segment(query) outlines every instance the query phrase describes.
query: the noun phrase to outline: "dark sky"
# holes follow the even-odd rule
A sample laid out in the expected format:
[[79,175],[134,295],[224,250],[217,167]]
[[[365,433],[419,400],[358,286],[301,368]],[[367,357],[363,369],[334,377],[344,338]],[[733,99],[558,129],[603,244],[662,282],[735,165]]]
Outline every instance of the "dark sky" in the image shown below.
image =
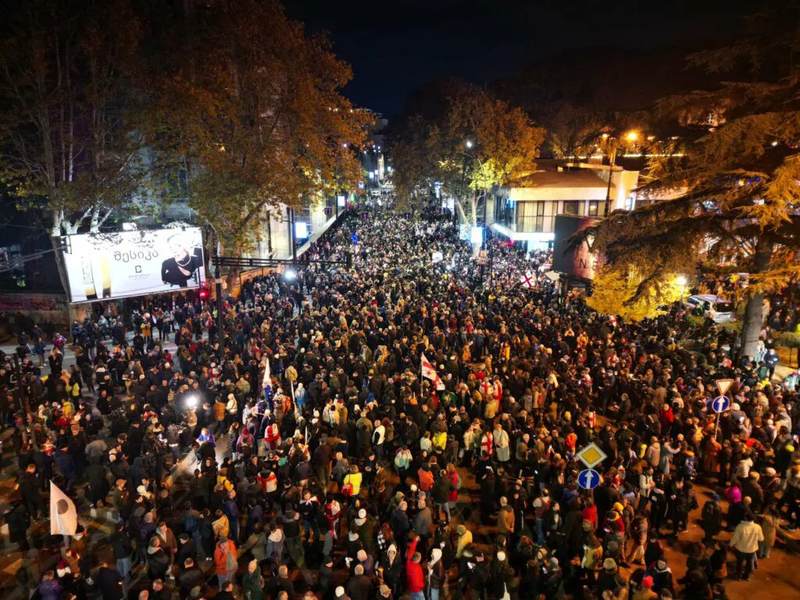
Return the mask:
[[354,79],[345,91],[355,103],[391,116],[400,111],[408,95],[427,81],[452,75],[480,84],[513,74],[526,64],[551,58],[565,51],[602,46],[616,46],[630,51],[662,47],[696,47],[710,44],[716,37],[733,35],[740,28],[740,17],[748,3],[736,0],[615,0],[398,0],[385,2],[380,0],[284,0],[290,15],[304,21],[310,31],[328,31],[338,55],[353,65]]

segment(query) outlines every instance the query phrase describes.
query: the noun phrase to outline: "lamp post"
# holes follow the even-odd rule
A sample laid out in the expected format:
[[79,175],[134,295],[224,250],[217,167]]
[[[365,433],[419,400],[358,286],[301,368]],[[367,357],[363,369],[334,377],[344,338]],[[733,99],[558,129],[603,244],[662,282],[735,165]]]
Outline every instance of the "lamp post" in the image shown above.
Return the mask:
[[[469,151],[473,148],[474,144],[471,139],[467,139],[464,144],[466,149],[463,153],[462,169],[460,190],[463,202],[466,196],[466,172],[467,162],[469,158]],[[458,226],[458,220],[456,208],[454,199],[454,206],[453,208],[455,225]]]

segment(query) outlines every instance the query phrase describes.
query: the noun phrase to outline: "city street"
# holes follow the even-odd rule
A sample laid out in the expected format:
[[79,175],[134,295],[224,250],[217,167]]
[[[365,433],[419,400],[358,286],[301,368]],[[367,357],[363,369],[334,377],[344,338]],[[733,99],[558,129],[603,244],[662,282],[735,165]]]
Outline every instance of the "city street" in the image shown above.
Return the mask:
[[405,0],[391,3],[260,0],[4,0],[0,26],[0,498],[0,600],[766,600],[800,597],[800,60],[800,0],[582,3]]

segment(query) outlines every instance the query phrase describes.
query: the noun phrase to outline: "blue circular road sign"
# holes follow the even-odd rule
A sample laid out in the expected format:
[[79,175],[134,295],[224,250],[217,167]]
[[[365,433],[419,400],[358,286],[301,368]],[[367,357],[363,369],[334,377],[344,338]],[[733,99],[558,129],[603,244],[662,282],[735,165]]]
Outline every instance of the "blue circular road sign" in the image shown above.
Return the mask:
[[728,410],[731,404],[730,399],[726,396],[722,395],[713,399],[711,403],[711,407],[715,413],[722,413]]
[[578,476],[578,483],[581,488],[589,490],[593,489],[600,483],[600,475],[595,469],[583,469]]

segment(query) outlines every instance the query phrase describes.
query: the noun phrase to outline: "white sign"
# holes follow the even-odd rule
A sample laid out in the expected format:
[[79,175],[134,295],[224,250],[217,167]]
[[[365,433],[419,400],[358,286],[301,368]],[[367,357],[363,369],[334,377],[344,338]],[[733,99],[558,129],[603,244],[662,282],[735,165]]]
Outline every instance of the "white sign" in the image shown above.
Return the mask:
[[598,464],[602,463],[607,457],[604,451],[593,442],[592,442],[579,451],[575,456],[589,469],[591,469]]
[[432,254],[432,263],[435,264],[439,263],[439,262],[443,261],[443,253],[440,251],[434,251]]
[[69,237],[68,250],[63,254],[69,285],[71,302],[83,302],[167,292],[199,287],[205,280],[205,272],[201,229],[194,227],[187,228],[129,231],[110,233],[73,235]]

